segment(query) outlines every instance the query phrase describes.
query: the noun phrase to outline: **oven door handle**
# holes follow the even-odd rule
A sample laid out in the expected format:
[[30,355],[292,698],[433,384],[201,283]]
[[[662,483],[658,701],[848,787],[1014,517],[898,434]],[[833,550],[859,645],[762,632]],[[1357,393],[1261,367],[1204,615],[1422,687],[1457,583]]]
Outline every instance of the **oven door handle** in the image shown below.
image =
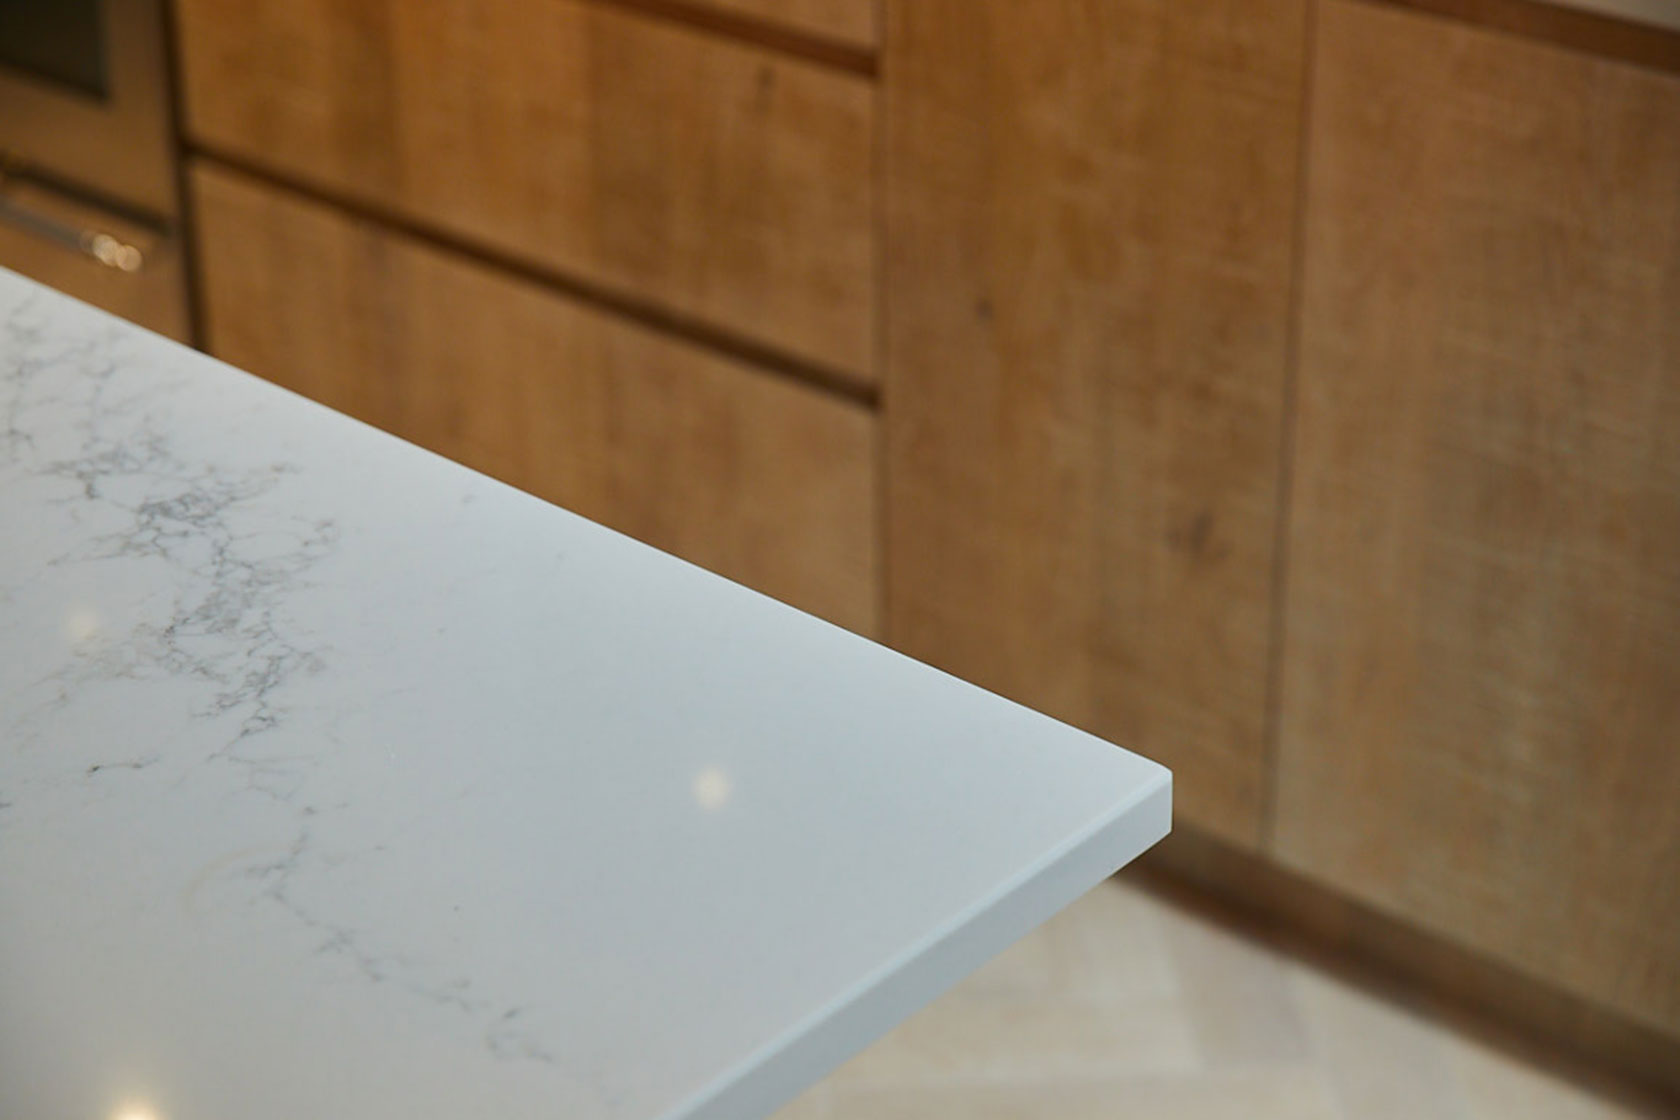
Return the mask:
[[104,266],[122,272],[133,273],[141,270],[145,262],[141,249],[109,232],[95,227],[70,224],[22,205],[6,194],[0,183],[0,221],[82,254]]

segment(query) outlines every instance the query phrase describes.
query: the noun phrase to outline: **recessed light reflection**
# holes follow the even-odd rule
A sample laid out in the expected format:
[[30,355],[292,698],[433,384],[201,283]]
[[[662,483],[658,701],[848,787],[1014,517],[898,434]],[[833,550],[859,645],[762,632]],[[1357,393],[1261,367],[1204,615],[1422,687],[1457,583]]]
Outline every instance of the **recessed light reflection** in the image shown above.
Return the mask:
[[[93,638],[99,633],[102,620],[97,610],[90,605],[82,604],[72,607],[66,615],[64,626],[65,635],[72,644],[81,644]],[[126,1116],[118,1120],[129,1120]]]
[[727,774],[717,767],[708,767],[697,774],[693,783],[693,795],[695,800],[703,809],[714,811],[723,807],[731,796],[732,784]]
[[154,1109],[142,1104],[128,1104],[118,1108],[111,1116],[110,1120],[162,1120],[161,1114]]

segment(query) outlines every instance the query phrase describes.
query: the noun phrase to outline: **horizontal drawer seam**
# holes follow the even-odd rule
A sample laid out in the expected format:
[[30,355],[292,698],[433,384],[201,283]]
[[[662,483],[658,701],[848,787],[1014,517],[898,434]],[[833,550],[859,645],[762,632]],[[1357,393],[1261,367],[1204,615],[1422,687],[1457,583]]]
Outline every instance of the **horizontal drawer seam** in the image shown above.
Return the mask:
[[460,236],[405,215],[387,211],[188,136],[184,141],[190,153],[209,159],[222,166],[442,250],[486,264],[604,312],[684,340],[702,348],[744,362],[834,396],[874,409],[879,405],[879,387],[862,380],[858,375],[793,355],[709,323],[705,323]]

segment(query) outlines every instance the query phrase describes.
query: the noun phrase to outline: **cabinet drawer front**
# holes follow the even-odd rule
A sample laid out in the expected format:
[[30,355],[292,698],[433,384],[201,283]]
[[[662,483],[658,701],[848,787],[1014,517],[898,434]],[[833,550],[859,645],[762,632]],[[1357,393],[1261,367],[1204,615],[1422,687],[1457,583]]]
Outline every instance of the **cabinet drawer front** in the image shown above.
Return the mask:
[[430,0],[423,4],[387,4],[374,0],[184,0],[178,4],[187,131],[194,143],[640,304],[859,379],[870,377],[873,329],[873,90],[869,80],[645,15],[573,0]]
[[859,406],[726,359],[484,266],[200,160],[189,177],[199,222],[200,261],[208,343],[215,355],[396,434],[852,629],[874,629],[873,414]]

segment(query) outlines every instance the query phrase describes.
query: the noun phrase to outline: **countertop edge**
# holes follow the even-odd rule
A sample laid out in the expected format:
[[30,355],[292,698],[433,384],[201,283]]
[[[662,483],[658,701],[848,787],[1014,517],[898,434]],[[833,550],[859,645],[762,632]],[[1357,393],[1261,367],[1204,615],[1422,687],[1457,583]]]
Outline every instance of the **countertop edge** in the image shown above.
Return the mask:
[[1003,888],[953,918],[813,1016],[773,1048],[752,1057],[664,1115],[660,1120],[735,1120],[742,1116],[772,1114],[906,1019],[1165,838],[1171,832],[1172,774],[1154,763],[1157,771],[1152,781],[1045,856],[1018,872]]

